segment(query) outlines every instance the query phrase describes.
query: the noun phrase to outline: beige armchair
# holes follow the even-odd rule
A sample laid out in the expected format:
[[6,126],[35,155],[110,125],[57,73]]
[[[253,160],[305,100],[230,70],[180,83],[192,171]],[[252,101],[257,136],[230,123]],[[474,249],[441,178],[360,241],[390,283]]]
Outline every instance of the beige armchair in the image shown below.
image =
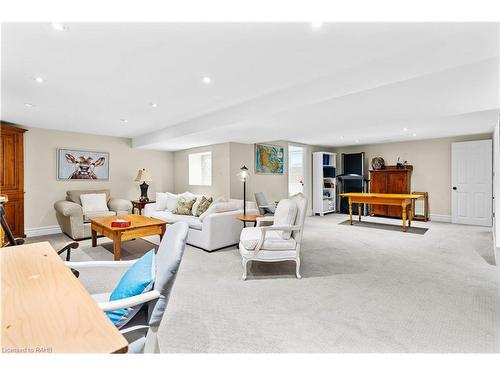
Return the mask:
[[[132,210],[132,204],[129,200],[113,198],[110,197],[110,191],[106,189],[101,190],[71,190],[67,191],[66,200],[57,201],[54,205],[57,219],[62,231],[74,240],[78,240],[91,237],[90,221],[93,217],[131,214]],[[108,211],[103,211],[88,213],[84,215],[83,209],[81,204],[80,195],[85,194],[91,194],[93,193],[105,193],[107,201]]]

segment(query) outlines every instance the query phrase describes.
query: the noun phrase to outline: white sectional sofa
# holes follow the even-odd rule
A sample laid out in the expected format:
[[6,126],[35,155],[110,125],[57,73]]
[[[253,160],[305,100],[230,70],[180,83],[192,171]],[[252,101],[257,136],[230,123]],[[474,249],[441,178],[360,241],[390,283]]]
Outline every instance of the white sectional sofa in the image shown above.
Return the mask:
[[[143,211],[144,215],[150,217],[166,221],[172,223],[181,221],[185,222],[189,225],[189,229],[187,241],[188,244],[202,249],[209,252],[233,245],[238,244],[243,226],[242,222],[237,219],[238,216],[243,214],[243,200],[229,199],[219,199],[212,203],[206,212],[199,217],[187,215],[182,215],[174,214],[172,207],[160,207],[159,199],[157,197],[157,202],[146,205]],[[246,208],[247,214],[258,214],[259,212],[255,203],[247,201]],[[191,193],[187,192],[179,195],[182,196],[195,196]]]

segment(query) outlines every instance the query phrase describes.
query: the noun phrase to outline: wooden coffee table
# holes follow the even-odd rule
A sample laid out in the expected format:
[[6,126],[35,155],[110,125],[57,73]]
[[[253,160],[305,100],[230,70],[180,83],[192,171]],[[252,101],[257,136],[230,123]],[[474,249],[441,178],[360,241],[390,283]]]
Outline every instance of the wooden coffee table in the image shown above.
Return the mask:
[[[166,229],[167,222],[160,220],[139,215],[132,214],[130,215],[110,216],[91,219],[92,243],[92,247],[97,247],[97,234],[99,233],[114,241],[113,242],[113,246],[114,260],[120,260],[121,256],[121,241],[129,240],[159,234],[160,236],[160,241],[162,239]],[[130,226],[125,228],[113,227],[110,224],[117,219],[123,219],[131,222]]]

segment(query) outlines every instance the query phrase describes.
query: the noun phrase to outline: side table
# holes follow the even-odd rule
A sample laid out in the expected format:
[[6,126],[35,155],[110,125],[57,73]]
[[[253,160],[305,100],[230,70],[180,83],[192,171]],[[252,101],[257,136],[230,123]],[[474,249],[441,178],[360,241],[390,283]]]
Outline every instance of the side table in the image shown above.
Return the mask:
[[244,227],[246,227],[246,223],[249,222],[255,223],[254,224],[254,228],[256,225],[258,216],[259,217],[261,217],[261,215],[240,215],[236,218],[239,220],[243,222]]
[[132,213],[134,213],[136,209],[137,210],[139,215],[142,215],[142,211],[144,208],[146,204],[152,203],[156,203],[156,201],[152,200],[147,201],[133,200],[131,202],[133,207],[132,209]]

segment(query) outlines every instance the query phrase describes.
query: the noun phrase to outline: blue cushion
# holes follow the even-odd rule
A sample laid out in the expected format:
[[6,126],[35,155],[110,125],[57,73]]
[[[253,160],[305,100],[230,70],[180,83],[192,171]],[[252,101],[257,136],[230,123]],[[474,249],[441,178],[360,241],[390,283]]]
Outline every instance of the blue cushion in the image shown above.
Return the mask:
[[[154,250],[151,250],[139,259],[133,265],[122,277],[110,296],[109,302],[135,296],[150,291],[153,287],[155,275],[155,255]],[[142,305],[106,312],[107,315],[114,324],[119,328],[128,322],[140,309]]]

